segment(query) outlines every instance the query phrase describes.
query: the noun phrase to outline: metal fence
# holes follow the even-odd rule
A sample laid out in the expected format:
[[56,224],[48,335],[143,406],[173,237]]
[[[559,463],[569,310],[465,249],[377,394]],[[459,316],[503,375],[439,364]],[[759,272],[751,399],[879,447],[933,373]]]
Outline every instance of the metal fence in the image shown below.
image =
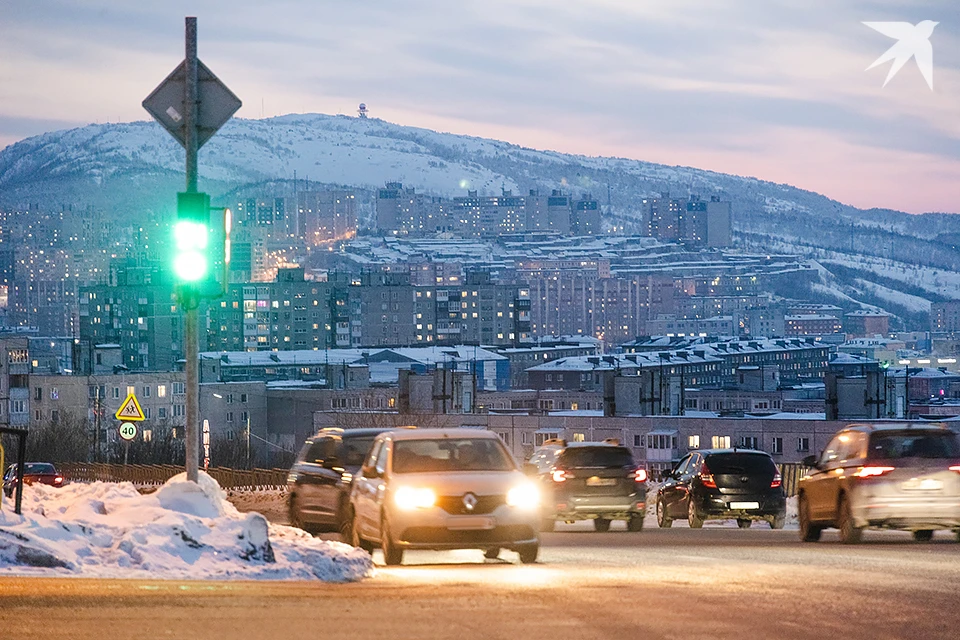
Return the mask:
[[[90,463],[66,463],[57,465],[67,481],[76,482],[122,482],[127,481],[142,487],[159,486],[174,476],[184,471],[183,466],[169,465],[157,465]],[[205,471],[218,482],[223,489],[272,489],[285,487],[288,473],[288,469],[260,469],[244,470],[214,467]]]
[[808,471],[810,468],[799,463],[785,463],[780,465],[780,468],[784,490],[788,498],[789,497],[797,495],[799,481]]

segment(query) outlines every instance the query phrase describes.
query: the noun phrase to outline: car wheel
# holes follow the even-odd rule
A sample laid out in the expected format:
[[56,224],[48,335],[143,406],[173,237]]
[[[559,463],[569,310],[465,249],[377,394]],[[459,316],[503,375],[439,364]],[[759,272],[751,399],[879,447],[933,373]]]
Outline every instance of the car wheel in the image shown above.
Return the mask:
[[688,499],[688,524],[690,528],[699,529],[703,527],[704,519],[697,508],[695,503],[692,499]]
[[603,518],[595,518],[594,521],[594,527],[597,532],[608,532],[611,524],[611,520]]
[[500,548],[491,548],[484,551],[484,558],[492,560],[499,558]]
[[352,522],[350,527],[351,531],[351,543],[354,547],[359,548],[367,552],[372,554],[373,549],[373,545],[361,537],[358,518],[351,508]]
[[769,519],[769,524],[771,529],[783,529],[785,525],[786,517],[786,511],[781,511]]
[[934,532],[933,530],[919,530],[913,532],[913,537],[915,541],[920,542],[929,542],[932,540]]
[[849,500],[846,495],[842,495],[838,507],[838,525],[841,542],[845,544],[856,544],[860,542],[862,538],[863,529],[855,525]]
[[627,526],[629,531],[633,532],[637,532],[642,531],[644,524],[644,514],[633,514],[627,522]]
[[812,524],[810,520],[808,500],[803,493],[799,499],[799,529],[801,541],[806,542],[815,542],[820,540],[823,528]]
[[667,516],[665,507],[661,498],[657,500],[656,507],[656,514],[658,526],[661,528],[671,528],[673,520]]
[[291,526],[301,529],[309,533],[312,533],[309,528],[303,520],[299,496],[293,494],[290,499],[288,515]]
[[536,563],[538,556],[540,547],[539,543],[534,543],[521,546],[517,549],[519,556],[520,562],[524,564]]
[[404,552],[403,548],[397,546],[392,537],[392,533],[390,530],[388,520],[384,515],[381,520],[381,548],[384,557],[384,561],[387,566],[396,566],[402,563]]
[[555,529],[556,521],[551,518],[542,518],[540,526],[540,532],[553,532]]
[[354,518],[349,504],[343,504],[339,513],[338,531],[342,542],[350,544],[353,539],[353,522]]
[[740,518],[742,519],[737,519],[737,524],[740,529],[749,529],[752,525],[752,521],[748,519],[744,519]]

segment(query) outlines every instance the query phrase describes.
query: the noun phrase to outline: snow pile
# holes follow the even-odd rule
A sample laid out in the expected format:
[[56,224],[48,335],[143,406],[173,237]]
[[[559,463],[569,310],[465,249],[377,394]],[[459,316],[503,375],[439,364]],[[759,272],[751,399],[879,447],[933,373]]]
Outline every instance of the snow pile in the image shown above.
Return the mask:
[[183,579],[316,579],[333,582],[357,581],[372,574],[372,562],[369,554],[344,544],[316,539],[297,528],[269,524],[260,513],[241,513],[229,502],[215,480],[201,472],[198,484],[186,481],[185,474],[177,475],[152,495],[141,495],[131,483],[72,484],[58,489],[39,484],[24,488],[23,515],[17,516],[5,506],[0,515],[0,574],[63,575],[98,577]]

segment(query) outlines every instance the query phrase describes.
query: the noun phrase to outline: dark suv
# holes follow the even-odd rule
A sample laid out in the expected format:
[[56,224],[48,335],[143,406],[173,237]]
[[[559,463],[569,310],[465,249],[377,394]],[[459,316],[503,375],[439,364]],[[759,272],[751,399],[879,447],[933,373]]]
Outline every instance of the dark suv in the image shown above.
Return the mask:
[[333,531],[349,533],[349,519],[344,518],[349,502],[349,492],[354,474],[359,470],[376,436],[388,430],[383,428],[368,428],[354,429],[326,428],[306,440],[287,478],[289,517],[291,524],[310,532]]
[[701,528],[705,520],[720,519],[736,519],[740,528],[749,528],[754,520],[766,520],[773,529],[783,529],[786,515],[786,502],[781,476],[771,456],[765,452],[745,449],[718,449],[692,452],[680,460],[666,477],[658,493],[656,506],[658,525],[663,528],[670,527],[674,519],[687,519],[690,528]]
[[539,476],[543,490],[543,509],[541,531],[552,531],[557,520],[568,522],[591,519],[598,532],[608,532],[612,520],[625,520],[630,531],[642,531],[646,503],[646,470],[637,467],[630,450],[613,441],[584,443],[568,443],[562,440],[551,440],[535,452],[525,469],[528,474]]

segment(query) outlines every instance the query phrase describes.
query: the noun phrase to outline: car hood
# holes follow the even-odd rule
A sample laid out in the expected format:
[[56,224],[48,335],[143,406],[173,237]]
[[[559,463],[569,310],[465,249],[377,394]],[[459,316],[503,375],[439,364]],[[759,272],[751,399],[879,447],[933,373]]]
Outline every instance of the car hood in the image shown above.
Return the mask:
[[471,492],[477,495],[504,495],[513,487],[525,482],[531,482],[529,478],[516,469],[511,471],[489,471],[420,473],[398,474],[393,475],[389,482],[389,488],[395,490],[400,486],[426,487],[435,491],[437,495],[447,495],[458,496]]

